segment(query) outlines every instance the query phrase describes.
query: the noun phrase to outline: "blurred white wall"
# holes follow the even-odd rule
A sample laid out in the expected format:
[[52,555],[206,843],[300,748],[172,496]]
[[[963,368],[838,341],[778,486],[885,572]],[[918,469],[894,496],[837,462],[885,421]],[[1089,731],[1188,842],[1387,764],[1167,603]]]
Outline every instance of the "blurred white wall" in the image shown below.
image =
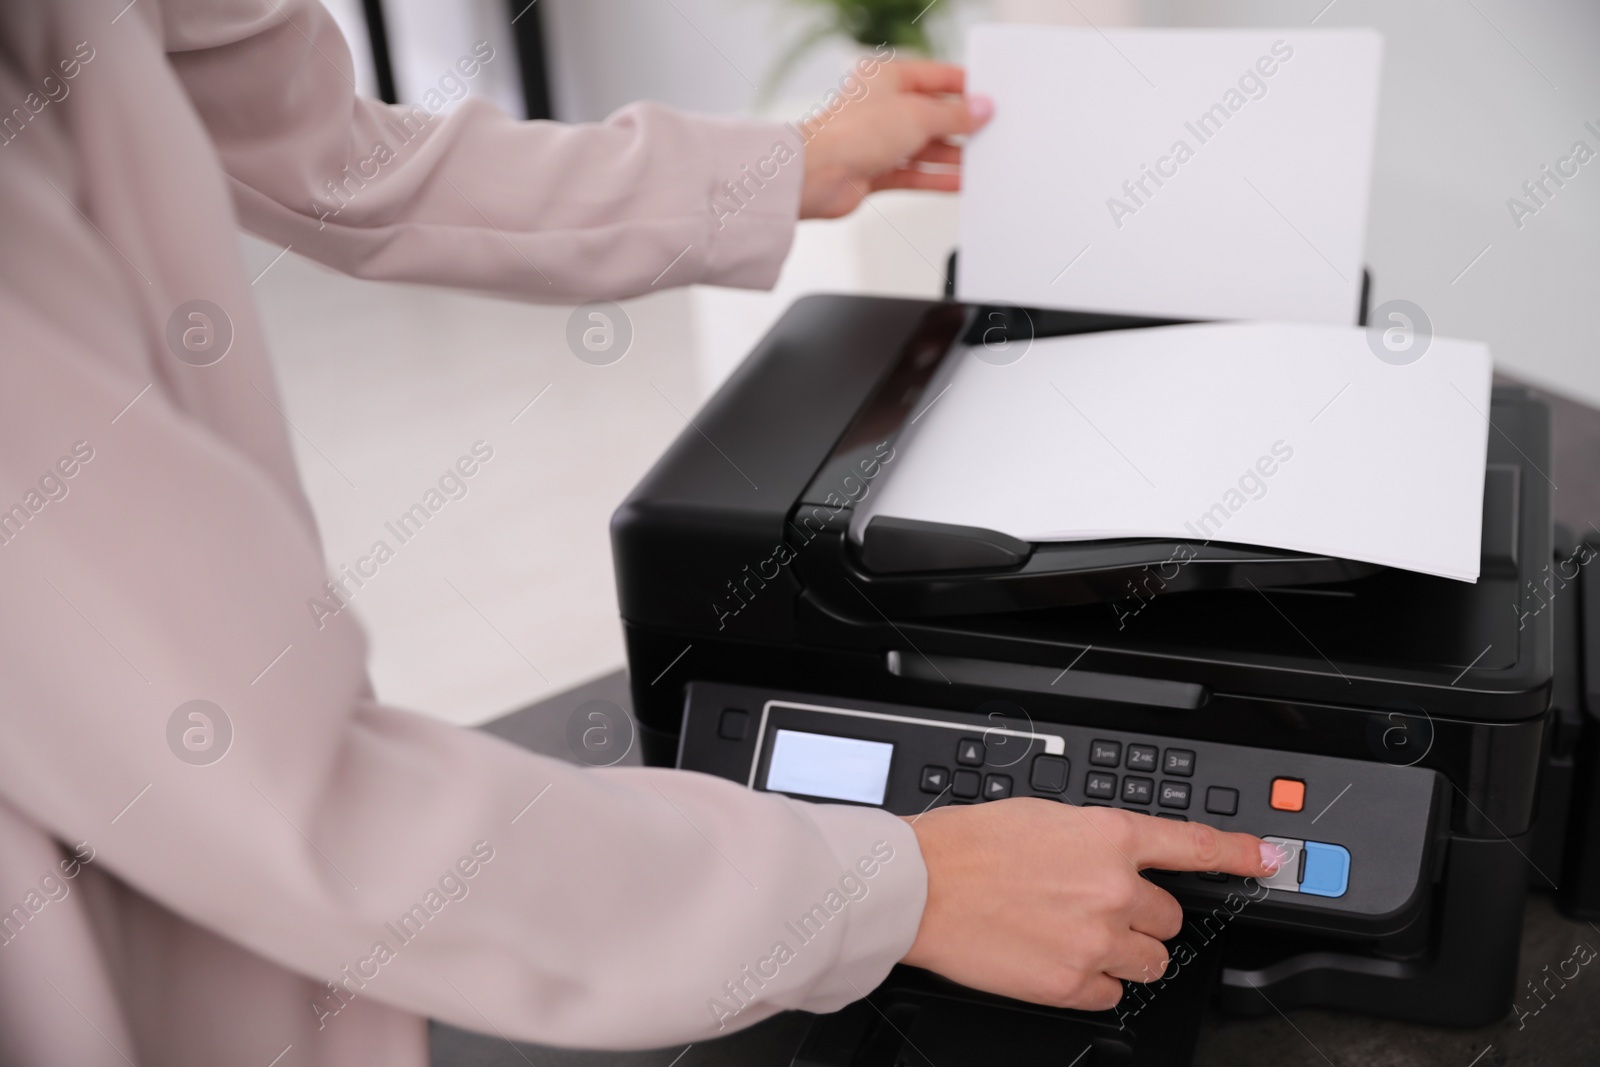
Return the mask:
[[369,38],[363,12],[361,0],[323,0],[324,5],[330,12],[343,33],[352,54],[357,92],[369,96],[377,96],[376,81]]
[[1428,311],[1438,333],[1488,341],[1499,368],[1592,404],[1600,404],[1600,361],[1595,355],[1592,303],[1600,285],[1600,160],[1586,166],[1519,230],[1505,202],[1580,139],[1600,153],[1600,138],[1583,127],[1586,120],[1600,127],[1600,4],[1585,0],[1520,3],[1513,0],[1335,0],[1145,0],[1144,17],[1155,25],[1267,26],[1374,26],[1386,36],[1367,258],[1374,274],[1373,304],[1392,298],[1410,299]]
[[[596,120],[634,99],[654,99],[688,109],[723,114],[751,112],[777,61],[812,22],[823,5],[794,0],[540,0],[553,68],[552,89],[558,117],[571,121]],[[830,42],[817,49],[796,68],[777,95],[810,100],[833,84],[860,49],[847,42]],[[986,3],[965,3],[948,12],[953,0],[938,0],[928,14],[928,25],[943,48],[959,50],[960,26],[984,13]]]
[[457,61],[473,54],[474,45],[485,41],[494,51],[493,57],[472,80],[472,93],[491,100],[512,116],[526,117],[510,20],[513,14],[505,0],[384,0],[397,95],[402,102],[419,102],[426,91],[436,88],[448,99],[454,95],[454,85],[446,79],[456,76]]
[[[461,723],[482,721],[618,668],[623,658],[611,568],[608,524],[611,512],[692,415],[700,397],[687,297],[679,290],[626,302],[634,343],[624,358],[608,367],[581,363],[566,346],[569,308],[538,306],[439,289],[359,281],[324,268],[248,237],[244,252],[263,313],[299,467],[318,520],[330,572],[355,561],[381,539],[397,551],[350,601],[371,636],[369,663],[379,698]],[[400,546],[384,526],[420,500],[454,461],[482,439],[495,451],[459,500],[452,500],[411,540]]]

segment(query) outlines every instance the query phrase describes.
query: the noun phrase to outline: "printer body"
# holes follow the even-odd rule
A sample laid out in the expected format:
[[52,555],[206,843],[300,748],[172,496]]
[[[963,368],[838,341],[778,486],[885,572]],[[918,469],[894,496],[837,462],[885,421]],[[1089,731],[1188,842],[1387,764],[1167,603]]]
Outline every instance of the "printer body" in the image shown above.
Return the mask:
[[1511,1004],[1528,885],[1560,890],[1562,906],[1579,915],[1600,914],[1600,871],[1588,842],[1600,817],[1592,771],[1600,739],[1593,725],[1597,589],[1588,545],[1559,543],[1553,520],[1548,408],[1520,389],[1495,388],[1488,445],[1481,577],[1475,584],[1253,546],[1137,539],[1032,546],[993,531],[874,519],[858,542],[848,532],[853,508],[894,472],[900,434],[934,398],[927,389],[942,363],[1038,337],[1163,324],[1159,320],[874,297],[813,296],[792,306],[615,513],[612,537],[635,713],[645,759],[817,801],[874,804],[905,816],[939,806],[1031,795],[1072,805],[1098,804],[1258,834],[1283,844],[1292,860],[1270,880],[1149,871],[1186,909],[1168,973],[1103,1014],[1065,1011],[1005,1001],[902,966],[866,1001],[814,1021],[797,1066],[1063,1062],[1090,1048],[1085,1064],[1188,1063],[1204,1006],[1255,1016],[1313,1004],[1442,1025],[1475,1026],[1505,1015]]

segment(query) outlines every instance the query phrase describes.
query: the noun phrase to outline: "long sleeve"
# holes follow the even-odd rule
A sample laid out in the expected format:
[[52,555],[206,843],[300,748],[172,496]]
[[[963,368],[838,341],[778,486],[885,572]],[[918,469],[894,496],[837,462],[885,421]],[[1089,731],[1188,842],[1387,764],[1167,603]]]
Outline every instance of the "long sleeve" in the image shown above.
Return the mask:
[[168,19],[170,57],[216,146],[244,225],[267,238],[361,277],[458,285],[546,302],[618,297],[695,282],[763,288],[774,284],[797,218],[803,165],[801,144],[781,125],[683,115],[651,102],[629,106],[599,125],[516,122],[479,98],[469,96],[446,118],[439,109],[489,63],[513,62],[485,43],[459,58],[417,105],[388,106],[354,95],[349,54],[337,27],[318,4],[284,3],[282,15],[269,5],[245,19]]
[[[234,213],[337,264],[374,275],[494,286],[538,297],[538,262],[562,293],[597,295],[647,287],[645,251],[693,241],[686,273],[757,282],[788,238],[719,237],[700,200],[722,163],[765,138],[648,109],[599,131],[560,133],[465,110],[325,227],[302,204],[326,166],[357,150],[364,109],[335,83],[284,61],[298,55],[313,72],[331,50],[325,15],[302,3],[216,5],[218,30],[180,3],[133,5],[108,37],[105,7],[91,0],[0,8],[0,39],[19,42],[18,57],[0,56],[0,92],[20,100],[47,75],[70,84],[0,147],[0,540],[0,838],[27,832],[94,850],[90,873],[137,899],[116,909],[103,896],[77,891],[17,921],[26,950],[0,935],[0,1030],[79,1017],[102,1032],[88,1041],[106,1060],[170,1064],[418,1062],[394,1052],[397,1029],[364,1045],[352,1038],[381,1005],[526,1040],[585,1047],[638,1047],[699,1039],[788,1008],[829,1011],[872,989],[912,944],[925,898],[925,869],[907,824],[877,809],[803,804],[703,776],[663,770],[584,770],[375,701],[365,673],[365,641],[350,612],[317,613],[327,575],[314,525],[297,483],[273,374],[236,246]],[[37,850],[0,854],[0,904],[16,899],[39,873],[17,867]],[[252,136],[205,129],[195,111],[234,110]],[[254,37],[222,23],[241,5],[262,15]],[[190,347],[193,301],[206,301],[211,328]],[[250,956],[199,974],[189,960],[227,961],[224,940]],[[122,1022],[96,1015],[106,987],[121,998]],[[163,49],[187,44],[194,51],[177,79]],[[453,182],[497,224],[451,203]],[[768,204],[754,199],[736,221],[758,223]],[[620,146],[619,176],[607,174],[606,146]],[[51,975],[22,961],[50,959]]]
[[[748,1000],[738,1025],[785,1007],[830,1010],[867,991],[908,947],[921,907],[924,877],[914,841],[901,821],[874,810],[801,804],[696,774],[647,770],[586,771],[375,702],[367,695],[362,637],[346,612],[319,626],[307,602],[326,596],[318,548],[274,487],[159,397],[148,396],[111,425],[132,391],[13,304],[3,314],[22,334],[0,373],[0,483],[25,511],[32,492],[55,493],[0,546],[0,677],[6,678],[6,744],[0,747],[0,792],[64,841],[89,840],[103,866],[158,903],[295,971],[339,984],[356,974],[351,992],[480,1030],[486,1021],[516,1037],[573,1045],[654,1045],[710,1035]],[[195,746],[233,734],[221,759],[198,765],[183,760],[183,730],[207,728],[182,710],[198,699],[221,709]],[[790,931],[820,904],[824,918],[807,944]],[[774,960],[781,941],[794,959]]]

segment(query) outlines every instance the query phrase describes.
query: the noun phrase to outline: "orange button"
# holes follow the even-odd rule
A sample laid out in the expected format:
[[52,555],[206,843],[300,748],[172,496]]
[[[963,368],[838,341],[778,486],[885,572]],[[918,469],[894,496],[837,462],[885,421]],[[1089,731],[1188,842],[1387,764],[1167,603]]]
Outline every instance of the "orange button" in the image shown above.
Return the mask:
[[1271,785],[1270,805],[1273,809],[1290,812],[1298,812],[1303,809],[1305,797],[1305,783],[1301,780],[1286,778],[1275,778]]

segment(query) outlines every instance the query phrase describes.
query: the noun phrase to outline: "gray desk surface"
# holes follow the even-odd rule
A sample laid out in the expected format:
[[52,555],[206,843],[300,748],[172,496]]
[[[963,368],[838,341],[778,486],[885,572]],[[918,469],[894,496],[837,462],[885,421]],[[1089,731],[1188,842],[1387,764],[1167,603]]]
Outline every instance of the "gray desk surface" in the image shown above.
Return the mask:
[[[1550,964],[1552,971],[1581,944],[1600,950],[1600,928],[1560,916],[1546,896],[1531,896],[1525,915],[1519,978],[1521,1016],[1516,1011],[1496,1025],[1472,1030],[1445,1030],[1314,1009],[1294,1010],[1284,1017],[1244,1020],[1213,1014],[1203,1026],[1195,1067],[1281,1067],[1285,1064],[1326,1064],[1341,1067],[1498,1067],[1509,1064],[1549,1067],[1600,1064],[1600,959],[1582,968],[1577,976],[1542,1002],[1527,991],[1526,983]],[[786,1067],[807,1026],[809,1017],[788,1013],[731,1036],[693,1046],[629,1053],[578,1052],[523,1045],[435,1025],[431,1034],[434,1067],[748,1067]],[[1600,533],[1590,522],[1600,524],[1600,412],[1546,393],[1555,415],[1555,461],[1548,474],[1556,486],[1556,518],[1578,533]],[[630,707],[624,676],[619,672],[489,723],[485,730],[547,755],[568,756],[565,730],[568,716],[582,701],[599,698]]]

